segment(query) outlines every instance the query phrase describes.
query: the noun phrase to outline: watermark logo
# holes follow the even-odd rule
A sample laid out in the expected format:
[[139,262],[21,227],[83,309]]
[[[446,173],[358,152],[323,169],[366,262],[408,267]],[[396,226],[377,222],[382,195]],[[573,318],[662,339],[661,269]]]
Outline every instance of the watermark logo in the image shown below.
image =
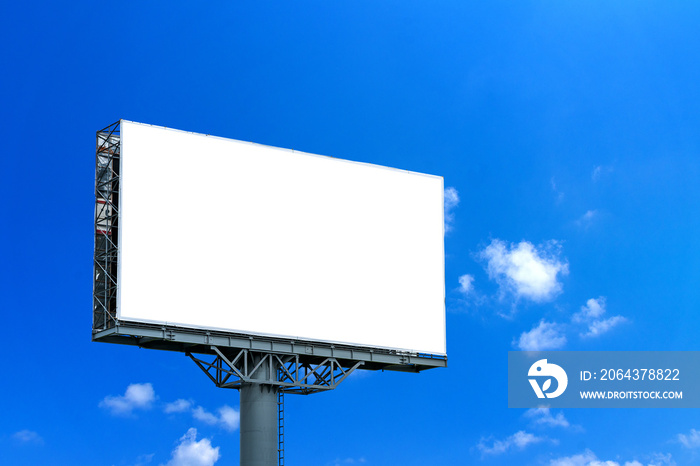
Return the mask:
[[[563,368],[555,364],[548,363],[546,359],[541,359],[532,364],[528,372],[528,377],[547,377],[540,388],[540,386],[536,378],[528,378],[529,381],[538,398],[555,398],[564,393],[568,384],[568,377]],[[556,379],[557,385],[555,390],[551,392],[547,392],[551,386],[552,378]]]
[[555,409],[570,408],[700,408],[700,351],[508,351],[508,408],[535,408],[545,406]]

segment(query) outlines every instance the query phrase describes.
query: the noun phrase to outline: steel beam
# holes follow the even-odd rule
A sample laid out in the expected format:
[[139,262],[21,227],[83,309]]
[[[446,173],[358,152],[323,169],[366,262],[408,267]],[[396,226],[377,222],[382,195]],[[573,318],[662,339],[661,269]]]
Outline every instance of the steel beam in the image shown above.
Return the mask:
[[[243,349],[251,351],[275,354],[282,358],[298,356],[301,362],[319,363],[327,358],[333,358],[341,362],[344,367],[352,366],[355,362],[363,362],[362,368],[370,370],[388,370],[408,372],[416,372],[439,367],[447,367],[447,357],[418,353],[409,353],[385,349],[331,344],[331,343],[289,339],[195,329],[172,326],[117,321],[114,327],[102,330],[93,330],[93,341],[124,344],[146,348],[216,356],[215,346],[228,355]],[[146,342],[145,337],[152,338]]]
[[262,383],[272,386],[287,393],[308,394],[335,389],[341,382],[355,370],[363,365],[362,360],[344,364],[333,358],[327,358],[319,362],[313,363],[305,362],[298,356],[282,355],[241,350],[233,357],[228,357],[219,348],[213,347],[217,355],[211,360],[206,360],[191,353],[186,353],[217,387],[226,388],[241,389],[247,383]]

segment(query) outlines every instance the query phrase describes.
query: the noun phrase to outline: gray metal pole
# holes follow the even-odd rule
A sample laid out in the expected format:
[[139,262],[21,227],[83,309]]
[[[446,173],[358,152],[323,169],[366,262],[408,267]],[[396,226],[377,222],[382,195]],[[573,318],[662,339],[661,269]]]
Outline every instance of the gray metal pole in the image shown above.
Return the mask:
[[[243,383],[240,389],[240,466],[278,466],[278,406],[277,401],[278,387],[261,383]],[[269,364],[264,364],[250,377],[254,379],[266,380],[275,379],[277,368],[270,368]]]

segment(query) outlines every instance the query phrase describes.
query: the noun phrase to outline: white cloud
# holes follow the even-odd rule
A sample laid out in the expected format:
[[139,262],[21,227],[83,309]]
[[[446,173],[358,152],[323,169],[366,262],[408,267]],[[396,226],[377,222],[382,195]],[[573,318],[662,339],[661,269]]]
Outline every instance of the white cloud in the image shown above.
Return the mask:
[[135,409],[149,409],[155,399],[154,389],[149,382],[144,384],[130,384],[127,388],[125,394],[121,396],[107,396],[100,402],[99,406],[110,410],[112,414],[119,415],[128,415]]
[[496,281],[501,289],[502,294],[510,293],[519,298],[526,298],[536,302],[543,302],[551,300],[562,291],[562,285],[558,280],[558,276],[568,274],[568,264],[564,261],[559,260],[558,255],[559,244],[553,240],[537,249],[532,243],[523,240],[518,244],[508,244],[498,239],[494,239],[480,254],[481,258],[487,261],[487,271],[491,279]]
[[228,431],[234,431],[239,427],[240,419],[240,412],[224,404],[218,411],[219,415],[218,416],[205,410],[202,406],[198,406],[192,410],[192,414],[195,419],[210,425],[218,425]]
[[676,466],[676,462],[672,459],[672,455],[670,453],[666,454],[659,453],[655,453],[651,456],[653,457],[651,461],[647,466]]
[[200,421],[210,425],[214,425],[219,422],[219,418],[215,415],[207,411],[201,406],[198,406],[192,410],[192,416],[196,419]]
[[219,417],[221,425],[228,431],[233,431],[239,428],[240,420],[240,412],[226,405],[222,406],[224,407],[219,408]]
[[598,461],[596,456],[591,450],[586,450],[584,453],[571,456],[554,459],[550,461],[550,466],[588,466],[594,461]]
[[134,465],[135,466],[144,466],[151,463],[155,455],[156,454],[152,453],[150,454],[146,454],[138,456]]
[[[645,466],[640,462],[635,460],[622,463],[610,460],[599,460],[595,454],[590,450],[586,449],[583,453],[567,457],[563,457],[551,460],[549,466]],[[660,466],[664,465],[671,466],[675,464],[669,455],[656,455],[656,458],[662,458],[663,463],[658,463],[654,461],[647,466]]]
[[566,428],[570,427],[570,423],[564,416],[563,412],[559,412],[554,416],[551,414],[550,409],[546,407],[540,408],[533,408],[526,411],[524,416],[531,419],[534,424],[547,426],[550,427],[561,427]]
[[608,166],[598,165],[600,166],[595,166],[592,172],[591,177],[594,182],[596,182],[600,180],[603,175],[611,174],[614,170],[612,166]]
[[351,464],[365,464],[367,460],[363,457],[362,457],[358,459],[352,458],[344,458],[346,459],[337,458],[332,462],[331,463],[327,463],[328,466],[341,466]]
[[554,177],[553,176],[550,180],[550,184],[552,189],[556,196],[556,201],[557,203],[561,203],[565,197],[564,193],[558,190]]
[[190,409],[192,405],[191,401],[183,399],[179,399],[177,400],[166,404],[163,411],[167,414],[184,412]]
[[677,438],[680,443],[685,447],[691,449],[696,449],[700,447],[700,431],[693,429],[691,429],[689,434],[678,434]]
[[444,190],[444,229],[445,233],[446,233],[452,230],[454,221],[454,210],[458,205],[460,201],[458,192],[454,187],[449,187]]
[[[584,453],[571,456],[551,460],[550,466],[620,466],[620,463],[613,461],[600,461],[594,453],[587,449]],[[638,466],[633,463],[625,463],[625,466]]]
[[474,280],[473,276],[469,274],[464,275],[460,276],[458,280],[460,285],[459,290],[462,294],[469,295],[475,289],[473,284]]
[[602,168],[601,166],[597,166],[595,167],[594,168],[591,177],[594,182],[598,180],[600,178],[602,170]]
[[607,319],[595,321],[589,324],[588,332],[582,334],[582,337],[596,337],[606,333],[618,325],[627,321],[625,317],[617,315]]
[[615,316],[605,319],[602,318],[606,311],[606,298],[601,296],[597,299],[592,298],[588,300],[585,306],[582,306],[580,311],[572,316],[572,321],[576,323],[584,323],[588,329],[579,335],[584,338],[595,337],[602,335],[618,325],[627,321],[626,317],[620,316]]
[[592,225],[593,222],[599,215],[598,211],[594,209],[595,210],[589,210],[585,213],[575,222],[577,226],[587,228]]
[[[512,449],[517,449],[521,450],[527,447],[528,445],[538,443],[548,439],[545,437],[539,437],[524,431],[519,431],[503,440],[481,439],[477,446],[482,455],[497,455],[502,454]],[[486,442],[492,443],[489,446]]]
[[21,430],[12,434],[12,438],[19,443],[28,444],[43,445],[44,441],[42,437],[38,433],[34,431],[24,429],[26,430]]
[[602,296],[597,299],[592,298],[587,301],[585,306],[581,306],[581,311],[575,314],[572,319],[575,322],[585,322],[599,318],[606,312],[606,298]]
[[217,410],[218,415],[208,411],[203,406],[197,406],[193,407],[193,401],[183,399],[179,399],[171,403],[166,404],[164,408],[164,413],[180,413],[190,411],[194,419],[209,425],[218,426],[228,431],[233,431],[239,428],[240,420],[240,415],[239,411],[225,404]]
[[210,440],[206,438],[196,441],[197,431],[195,428],[190,428],[184,436],[180,438],[180,442],[177,447],[173,450],[171,459],[166,466],[212,466],[220,459],[219,447],[212,447]]
[[536,351],[557,349],[563,347],[566,343],[566,336],[562,334],[561,325],[553,322],[547,322],[542,319],[538,325],[528,332],[523,332],[518,339],[516,346],[520,349],[526,351]]

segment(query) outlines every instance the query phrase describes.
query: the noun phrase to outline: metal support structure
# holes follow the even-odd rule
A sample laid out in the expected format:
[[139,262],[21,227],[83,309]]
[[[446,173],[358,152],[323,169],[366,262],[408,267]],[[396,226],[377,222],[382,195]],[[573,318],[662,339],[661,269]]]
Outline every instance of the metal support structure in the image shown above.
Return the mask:
[[213,360],[208,361],[190,353],[186,353],[217,387],[240,389],[240,466],[284,466],[284,393],[309,394],[333,389],[364,362],[356,361],[346,365],[334,358],[323,358],[303,357],[297,354],[284,354],[260,352],[243,349],[234,352],[229,348],[220,348],[212,345],[209,349],[215,353]]
[[278,466],[284,466],[284,391],[279,389],[278,394]]
[[[240,392],[240,466],[278,466],[278,406],[277,401],[280,387],[265,383],[272,378],[276,378],[277,368],[272,365],[263,363],[255,365],[249,375],[249,381],[242,383],[239,388]],[[262,360],[265,356],[253,355],[252,359],[254,363]]]
[[[364,364],[361,360],[351,365],[345,365],[336,359],[328,357],[323,359],[312,361],[299,355],[292,355],[258,352],[243,349],[228,355],[223,352],[231,348],[219,348],[213,345],[211,349],[217,354],[212,361],[207,361],[190,353],[186,353],[218,387],[239,389],[244,383],[262,383],[279,387],[284,393],[309,394],[333,389],[357,368]],[[265,368],[265,374],[271,374],[262,379],[258,372],[259,368]]]
[[255,352],[285,355],[299,355],[302,361],[316,364],[327,358],[333,358],[343,367],[351,367],[357,362],[362,362],[362,369],[371,370],[383,370],[418,373],[432,368],[447,367],[447,358],[444,356],[387,349],[345,345],[323,342],[236,333],[232,332],[190,328],[166,324],[152,324],[119,320],[113,327],[106,329],[93,328],[93,341],[129,345],[144,348],[214,356],[218,355],[212,348],[216,347],[227,355],[233,355],[243,349]]
[[118,241],[120,158],[121,149],[120,128],[120,121],[97,132],[95,195],[94,278],[93,287],[93,329],[106,329],[114,327],[116,323]]

